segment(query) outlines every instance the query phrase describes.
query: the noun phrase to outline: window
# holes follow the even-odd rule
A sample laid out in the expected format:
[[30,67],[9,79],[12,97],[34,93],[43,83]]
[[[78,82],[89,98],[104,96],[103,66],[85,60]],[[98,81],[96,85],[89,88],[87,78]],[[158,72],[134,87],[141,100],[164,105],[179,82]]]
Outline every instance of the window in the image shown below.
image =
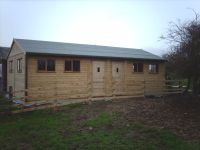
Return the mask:
[[119,72],[119,68],[117,66],[116,70],[117,74]]
[[20,73],[22,72],[22,58],[18,59],[17,60],[17,72]]
[[80,60],[65,60],[65,71],[68,72],[79,72],[80,70]]
[[158,73],[158,64],[149,64],[149,73]]
[[42,59],[41,59],[39,60],[38,61],[38,71],[45,71],[46,69],[46,60]]
[[55,60],[51,59],[39,59],[38,62],[38,71],[41,71],[46,72],[44,71],[50,72],[54,72],[55,70]]
[[13,71],[13,61],[9,61],[9,73],[12,73]]
[[73,71],[80,71],[80,61],[78,60],[74,60],[73,63]]
[[72,65],[71,61],[66,60],[65,63],[65,71],[72,71]]
[[133,63],[133,71],[136,72],[143,72],[143,63]]
[[52,59],[48,59],[47,62],[47,71],[55,71],[55,61]]
[[100,67],[97,67],[97,72],[100,72]]

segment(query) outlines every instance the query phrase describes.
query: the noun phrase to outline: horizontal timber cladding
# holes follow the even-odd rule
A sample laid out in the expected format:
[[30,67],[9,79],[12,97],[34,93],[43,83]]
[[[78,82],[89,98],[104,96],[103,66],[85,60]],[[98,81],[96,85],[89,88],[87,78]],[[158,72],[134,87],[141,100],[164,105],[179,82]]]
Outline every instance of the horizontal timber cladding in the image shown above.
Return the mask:
[[[143,64],[143,72],[133,72],[133,66],[134,60],[121,60],[105,59],[85,58],[52,56],[27,56],[27,67],[28,69],[27,76],[28,100],[45,100],[77,98],[85,98],[89,99],[95,97],[128,96],[141,96],[145,94],[145,91],[158,91],[165,86],[164,82],[158,82],[165,79],[164,63],[162,62],[159,63],[159,73],[149,73],[148,69],[150,62],[146,61],[141,61]],[[55,72],[38,72],[37,65],[38,59],[43,58],[47,59],[50,58],[55,60]],[[80,60],[80,71],[74,72],[65,72],[65,60]],[[153,82],[151,81],[157,81],[157,83]]]
[[[31,99],[35,100],[42,99],[56,99],[60,97],[63,97],[63,99],[72,98],[79,98],[83,97],[84,98],[88,97],[88,83],[89,85],[88,76],[88,65],[90,61],[89,59],[70,58],[62,57],[45,57],[29,56],[27,60],[28,60],[28,73],[27,77],[28,87],[28,98]],[[54,59],[55,61],[55,72],[38,72],[37,67],[38,58],[39,59],[44,59],[42,58],[49,59],[47,58]],[[75,60],[80,60],[80,71],[78,72],[65,72],[65,60],[70,60],[68,59]]]
[[[25,85],[25,74],[26,70],[25,63],[26,63],[25,54],[24,52],[17,43],[14,42],[14,43],[11,48],[11,50],[8,57],[7,62],[7,90],[8,92],[12,92],[12,95],[16,98],[20,98],[25,96],[25,91],[24,93]],[[20,58],[20,66],[21,70],[19,72],[18,70],[19,66],[18,61]],[[23,90],[22,92],[14,92],[16,91],[20,91]]]

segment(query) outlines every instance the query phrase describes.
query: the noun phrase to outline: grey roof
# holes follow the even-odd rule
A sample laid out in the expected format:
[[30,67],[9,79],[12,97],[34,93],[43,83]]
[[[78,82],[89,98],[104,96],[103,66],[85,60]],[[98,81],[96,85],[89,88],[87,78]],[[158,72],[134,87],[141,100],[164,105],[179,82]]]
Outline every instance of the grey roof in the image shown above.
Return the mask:
[[9,52],[9,48],[7,47],[0,47],[0,59],[7,59],[8,54]]
[[63,55],[78,56],[101,57],[114,58],[133,59],[140,59],[159,60],[163,60],[162,58],[158,56],[140,49],[125,48],[115,47],[104,46],[90,45],[83,44],[65,43],[55,42],[43,41],[31,40],[19,39],[15,39],[15,40],[27,53],[36,54],[44,54]]

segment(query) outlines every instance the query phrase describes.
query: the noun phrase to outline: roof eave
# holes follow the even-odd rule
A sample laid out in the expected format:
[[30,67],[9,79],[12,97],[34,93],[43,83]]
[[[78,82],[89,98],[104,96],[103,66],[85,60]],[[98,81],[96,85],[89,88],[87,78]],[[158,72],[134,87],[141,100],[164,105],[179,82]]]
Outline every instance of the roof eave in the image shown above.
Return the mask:
[[167,60],[160,58],[162,59],[157,59],[151,58],[153,59],[149,58],[140,58],[124,57],[119,57],[103,56],[99,56],[83,55],[78,55],[72,54],[74,55],[70,54],[63,54],[47,53],[42,53],[30,52],[26,52],[27,55],[31,55],[33,56],[40,55],[44,56],[44,55],[48,56],[46,55],[51,56],[63,56],[78,57],[82,57],[86,58],[90,57],[97,58],[105,58],[109,59],[107,58],[114,59],[121,59],[125,60],[123,59],[134,60],[132,59],[137,60],[141,60],[156,61],[160,61],[164,62]]

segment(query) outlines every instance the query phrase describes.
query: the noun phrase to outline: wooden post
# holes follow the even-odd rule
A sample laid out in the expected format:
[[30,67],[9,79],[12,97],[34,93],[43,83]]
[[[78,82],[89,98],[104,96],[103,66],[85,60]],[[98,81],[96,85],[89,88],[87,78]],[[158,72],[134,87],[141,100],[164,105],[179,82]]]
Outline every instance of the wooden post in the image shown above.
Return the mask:
[[143,81],[144,87],[144,95],[143,93],[144,97],[146,94],[146,90],[145,92],[146,88],[146,85],[145,87],[146,81],[146,80]]
[[91,101],[92,97],[93,86],[92,81],[92,60],[89,60],[88,62],[88,66],[87,79],[88,79],[87,82],[88,82],[87,85],[87,90],[88,94],[87,92],[88,96],[88,101]]
[[125,60],[124,63],[124,91],[126,94],[126,96],[128,92],[127,83],[127,78],[126,80],[128,70],[127,67],[127,60]]

